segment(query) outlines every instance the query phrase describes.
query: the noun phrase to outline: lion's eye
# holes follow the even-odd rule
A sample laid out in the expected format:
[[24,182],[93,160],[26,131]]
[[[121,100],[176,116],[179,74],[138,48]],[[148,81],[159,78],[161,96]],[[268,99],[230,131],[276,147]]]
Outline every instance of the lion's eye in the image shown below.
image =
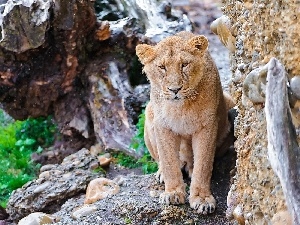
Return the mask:
[[159,69],[166,70],[166,67],[163,65],[161,65],[157,67],[161,68]]
[[182,68],[187,67],[189,63],[182,63]]

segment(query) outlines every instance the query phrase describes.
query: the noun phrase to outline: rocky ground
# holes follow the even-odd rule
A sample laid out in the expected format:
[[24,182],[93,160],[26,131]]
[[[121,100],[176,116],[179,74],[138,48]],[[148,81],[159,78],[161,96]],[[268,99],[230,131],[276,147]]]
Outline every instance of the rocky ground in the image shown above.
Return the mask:
[[[163,190],[163,185],[156,183],[154,175],[141,175],[141,170],[137,169],[131,170],[127,169],[111,164],[107,172],[106,177],[110,179],[115,179],[120,187],[119,193],[113,195],[89,205],[89,206],[78,211],[84,204],[85,193],[81,191],[66,201],[61,207],[57,206],[55,210],[50,212],[55,217],[59,217],[60,221],[53,224],[60,225],[108,224],[179,224],[228,225],[232,223],[226,219],[226,199],[229,188],[230,180],[234,173],[235,157],[235,153],[233,149],[229,149],[231,150],[223,157],[215,161],[212,179],[212,191],[217,201],[217,206],[216,210],[213,214],[206,216],[200,216],[191,209],[188,204],[177,206],[169,206],[161,205],[158,201],[158,196]],[[210,42],[209,50],[216,63],[219,70],[223,87],[228,90],[229,81],[231,76],[229,62],[228,50],[221,44],[217,36],[211,33],[209,29],[209,24],[221,15],[219,4],[206,1],[199,3],[195,1],[183,1],[175,0],[173,3],[177,9],[181,10],[187,14],[194,24],[195,33],[203,34],[207,36]],[[14,225],[13,222],[6,221],[0,222],[0,224]],[[87,170],[91,169],[91,166],[86,166]],[[189,179],[185,179],[186,183],[189,184]],[[47,213],[47,208],[42,211]],[[63,174],[59,176],[65,177]]]
[[[97,157],[92,155],[87,149],[83,149],[78,152],[65,158],[61,164],[51,165],[46,165],[41,168],[42,172],[37,180],[28,183],[20,189],[15,192],[8,203],[8,212],[10,215],[10,220],[0,221],[0,225],[15,225],[13,221],[18,221],[25,216],[33,212],[43,212],[51,214],[50,218],[54,218],[51,224],[64,225],[105,224],[109,225],[124,224],[185,224],[228,225],[232,223],[227,220],[225,216],[226,208],[226,199],[229,189],[230,179],[234,170],[235,151],[231,149],[221,158],[215,159],[214,169],[212,179],[212,190],[217,202],[217,207],[215,212],[210,215],[199,215],[186,204],[177,206],[167,206],[159,203],[158,198],[165,186],[155,181],[155,175],[137,175],[142,172],[138,169],[126,169],[111,163],[105,174],[102,170],[95,172]],[[118,193],[107,197],[90,204],[84,204],[87,196],[85,183],[97,178],[101,178],[105,176],[119,185],[120,189]],[[23,225],[34,224],[39,225],[44,224],[40,218],[37,223],[29,222],[21,223],[18,225]],[[190,180],[186,177],[185,182],[189,186]]]
[[[234,152],[230,151],[221,159],[216,160],[212,181],[212,190],[216,198],[218,205],[216,212],[211,215],[205,216],[200,216],[191,209],[188,204],[177,206],[167,206],[161,205],[158,201],[159,194],[163,191],[163,185],[157,183],[154,175],[140,175],[130,174],[126,176],[122,175],[119,182],[121,188],[119,193],[92,204],[94,212],[87,215],[74,219],[74,209],[83,205],[85,195],[83,194],[75,198],[70,199],[62,206],[61,210],[53,215],[63,218],[55,225],[86,224],[104,224],[108,225],[119,224],[175,224],[185,224],[226,225],[233,224],[225,218],[226,204],[226,198],[229,188],[231,167],[234,157]],[[186,180],[187,184],[190,181]]]

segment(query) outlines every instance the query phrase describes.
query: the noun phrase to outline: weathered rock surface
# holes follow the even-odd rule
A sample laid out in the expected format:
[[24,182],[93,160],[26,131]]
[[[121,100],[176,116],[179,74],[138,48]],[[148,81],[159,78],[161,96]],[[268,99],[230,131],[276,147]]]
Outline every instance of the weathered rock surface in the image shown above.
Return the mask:
[[13,192],[9,200],[7,207],[7,211],[9,214],[11,219],[15,221],[20,219],[29,214],[35,212],[39,212],[52,213],[58,210],[61,204],[69,198],[85,191],[87,186],[90,181],[104,174],[93,172],[91,168],[94,168],[94,165],[98,165],[98,161],[97,157],[91,155],[87,149],[82,149],[76,153],[66,157],[60,165],[56,164],[52,164],[46,165],[41,168],[41,172],[38,179],[29,182],[22,187]]
[[31,0],[27,1],[22,1],[19,0],[15,1],[5,1],[6,5],[1,3],[0,9],[1,8],[0,18],[1,36],[0,46],[4,48],[9,51],[20,53],[30,49],[36,48],[42,45],[45,41],[45,33],[49,26],[50,8],[53,1],[45,1],[39,0],[35,1]]
[[[69,200],[62,206],[61,210],[53,215],[62,218],[59,222],[54,224],[58,225],[87,224],[160,224],[201,224],[214,225],[218,224],[226,225],[232,224],[224,218],[224,214],[220,213],[225,205],[219,199],[216,215],[205,216],[199,215],[191,209],[188,203],[178,206],[167,206],[159,204],[159,195],[163,190],[163,185],[158,185],[154,175],[128,175],[121,178],[120,185],[120,192],[114,195],[109,196],[90,205],[89,207],[93,207],[97,210],[89,210],[85,216],[76,218],[72,217],[73,208],[82,207],[84,203],[85,196],[83,195]],[[217,188],[216,183],[213,188]],[[222,181],[219,181],[221,186]]]
[[[134,174],[111,177],[116,184],[119,185],[119,192],[114,192],[103,198],[90,202],[92,204],[84,204],[87,197],[86,190],[88,182],[93,179],[102,180],[101,174],[92,172],[95,163],[98,164],[96,157],[91,155],[87,150],[83,149],[77,153],[67,157],[61,165],[47,165],[42,167],[40,177],[14,192],[9,202],[8,211],[10,214],[10,221],[7,221],[7,225],[15,225],[19,219],[35,212],[52,213],[46,218],[53,218],[57,222],[51,224],[61,225],[66,224],[70,225],[83,224],[127,224],[130,222],[133,224],[189,224],[228,225],[232,223],[227,220],[225,216],[226,204],[226,196],[229,189],[230,177],[234,158],[234,154],[233,150],[229,151],[224,157],[215,161],[212,179],[212,192],[216,198],[217,204],[216,210],[213,214],[204,216],[191,209],[187,199],[186,204],[178,206],[167,206],[159,204],[159,194],[164,190],[164,185],[156,182],[154,174],[150,175],[134,175]],[[34,221],[45,214],[33,214]],[[185,182],[189,185],[190,180],[186,178]],[[40,183],[41,179],[45,182]],[[109,187],[104,188],[106,191]]]
[[[223,8],[224,14],[229,17],[233,28],[231,33],[236,39],[236,51],[232,54],[231,69],[233,72],[232,94],[236,101],[239,115],[236,121],[235,133],[237,137],[235,145],[238,157],[237,162],[237,172],[229,196],[231,215],[236,207],[241,210],[241,215],[246,224],[270,224],[273,216],[280,211],[286,211],[286,202],[283,193],[280,181],[274,173],[268,158],[267,137],[267,124],[265,114],[265,91],[264,89],[266,73],[260,70],[272,57],[276,57],[284,66],[287,72],[288,81],[300,74],[300,56],[298,50],[300,47],[300,26],[297,19],[299,15],[299,1],[291,1],[287,4],[274,0],[242,1],[232,0],[225,0]],[[295,114],[297,110],[292,109]],[[242,85],[246,82],[246,86]]]

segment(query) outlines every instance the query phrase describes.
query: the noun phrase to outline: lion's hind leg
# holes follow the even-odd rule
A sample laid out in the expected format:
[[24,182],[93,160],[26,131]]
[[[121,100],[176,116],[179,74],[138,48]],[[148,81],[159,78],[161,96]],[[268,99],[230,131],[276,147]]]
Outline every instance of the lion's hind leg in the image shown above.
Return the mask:
[[181,164],[181,169],[185,171],[191,179],[192,175],[193,169],[193,154],[192,149],[191,140],[186,139],[182,138],[180,146],[180,151],[179,155]]
[[157,147],[156,140],[153,123],[154,117],[154,113],[153,111],[151,102],[146,106],[145,113],[145,117],[144,134],[144,138],[146,146],[149,152],[153,159],[157,162],[159,161],[159,159]]

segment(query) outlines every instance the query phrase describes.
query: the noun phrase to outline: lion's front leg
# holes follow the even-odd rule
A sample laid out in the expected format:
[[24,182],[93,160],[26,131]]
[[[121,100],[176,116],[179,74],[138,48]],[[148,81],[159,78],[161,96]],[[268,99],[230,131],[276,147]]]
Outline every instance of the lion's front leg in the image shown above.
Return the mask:
[[183,181],[180,165],[179,155],[180,143],[180,137],[168,129],[160,127],[155,128],[156,138],[159,157],[159,166],[162,173],[165,184],[165,192],[161,194],[160,198],[160,202],[167,205],[172,204],[181,204],[185,203],[186,192],[185,191],[185,185]]
[[189,201],[192,208],[196,209],[198,213],[202,214],[206,214],[214,212],[216,206],[216,202],[214,198],[211,193],[210,187],[212,171],[216,145],[217,125],[215,121],[211,121],[210,124],[206,124],[205,128],[204,128],[193,136],[192,143],[193,150],[194,156],[194,166],[191,183]]

